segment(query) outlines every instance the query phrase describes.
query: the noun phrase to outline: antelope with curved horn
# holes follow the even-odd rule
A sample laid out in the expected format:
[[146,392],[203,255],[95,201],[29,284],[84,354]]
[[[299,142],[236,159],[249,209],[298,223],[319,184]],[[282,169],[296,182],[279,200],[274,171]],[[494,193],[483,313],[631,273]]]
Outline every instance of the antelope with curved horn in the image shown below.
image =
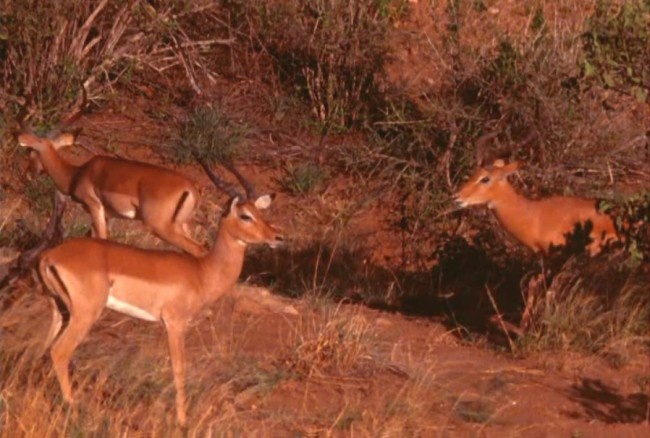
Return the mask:
[[43,167],[53,180],[58,191],[81,203],[91,216],[93,224],[92,235],[103,239],[108,237],[106,217],[110,215],[132,219],[139,219],[152,230],[155,235],[195,256],[201,255],[204,251],[203,247],[189,236],[187,225],[198,203],[198,193],[194,184],[190,179],[174,171],[145,163],[113,157],[96,155],[80,167],[70,164],[59,155],[58,148],[75,144],[74,134],[66,133],[49,138],[36,136],[30,132],[23,132],[17,136],[19,144],[34,151]]
[[[234,286],[241,272],[247,244],[267,244],[274,248],[283,242],[282,236],[275,227],[264,220],[260,211],[270,206],[273,197],[267,195],[251,198],[241,194],[231,185],[224,182],[203,164],[208,174],[217,186],[232,197],[226,210],[222,215],[213,247],[206,255],[199,257],[173,251],[145,250],[110,241],[85,238],[70,240],[43,253],[39,266],[39,273],[44,284],[51,293],[50,300],[53,318],[45,343],[46,349],[52,344],[51,355],[54,369],[66,401],[72,403],[73,399],[68,367],[74,350],[84,339],[105,307],[130,316],[148,321],[162,321],[167,333],[176,393],[177,420],[182,425],[186,425],[185,365],[184,334],[190,320],[203,308],[219,298]],[[69,313],[69,323],[57,338],[62,325],[62,316],[58,309],[57,301],[65,305]],[[252,186],[247,182],[244,186],[253,193]],[[238,179],[244,177],[237,172]]]

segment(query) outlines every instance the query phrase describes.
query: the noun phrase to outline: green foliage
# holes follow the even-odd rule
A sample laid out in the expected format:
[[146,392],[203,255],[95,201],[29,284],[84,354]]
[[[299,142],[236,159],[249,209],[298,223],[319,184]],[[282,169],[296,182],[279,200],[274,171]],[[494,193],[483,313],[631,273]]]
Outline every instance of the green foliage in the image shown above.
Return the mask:
[[55,188],[53,180],[49,176],[44,174],[39,177],[25,181],[24,195],[31,205],[34,210],[40,215],[49,215],[53,208],[53,197],[55,192]]
[[641,102],[647,102],[650,89],[650,3],[646,0],[633,0],[619,4],[610,0],[599,0],[596,9],[587,22],[587,29],[583,36],[585,56],[581,64],[584,78],[609,88],[630,93]]
[[375,0],[367,1],[316,0],[302,1],[294,0],[287,2],[276,2],[258,1],[252,2],[248,13],[254,23],[252,31],[264,50],[268,50],[274,58],[278,76],[285,83],[293,87],[296,93],[310,103],[312,112],[322,124],[326,133],[331,127],[347,127],[362,122],[372,110],[372,106],[380,94],[375,77],[382,71],[388,49],[388,31],[391,23],[406,10],[406,1]]
[[228,116],[224,109],[219,107],[204,106],[194,110],[180,126],[178,133],[171,141],[169,149],[169,154],[176,163],[185,164],[195,163],[198,158],[211,164],[215,164],[234,161],[235,153],[250,130],[246,125],[238,123]]
[[629,256],[627,263],[630,267],[636,267],[641,263],[650,261],[650,217],[650,191],[646,190],[624,198],[620,201],[603,203],[599,206],[600,211],[605,212],[614,218],[620,234],[624,237]]
[[100,0],[72,0],[50,1],[26,0],[4,2],[0,14],[0,93],[3,112],[8,119],[23,116],[29,117],[33,123],[50,127],[87,104],[102,99],[115,83],[132,80],[135,69],[169,67],[170,55],[182,58],[184,64],[193,65],[185,71],[191,83],[195,85],[195,71],[204,67],[199,53],[183,46],[193,47],[188,40],[192,33],[182,27],[198,15],[211,15],[192,11],[187,0],[172,0],[154,5],[140,0],[130,1],[104,2]]
[[310,164],[294,166],[290,165],[286,168],[283,176],[279,181],[282,188],[287,191],[295,195],[303,195],[314,192],[324,184],[327,178],[326,172],[319,165],[308,163]]

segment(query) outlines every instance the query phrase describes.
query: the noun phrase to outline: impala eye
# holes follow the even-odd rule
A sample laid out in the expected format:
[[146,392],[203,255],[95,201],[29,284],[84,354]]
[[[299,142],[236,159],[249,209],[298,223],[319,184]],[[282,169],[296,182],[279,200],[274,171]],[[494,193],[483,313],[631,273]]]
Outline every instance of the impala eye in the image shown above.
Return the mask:
[[252,216],[243,213],[239,215],[239,217],[240,219],[247,222],[251,222],[253,220]]
[[479,181],[480,183],[485,184],[489,183],[490,182],[490,178],[489,176],[486,176],[482,177]]

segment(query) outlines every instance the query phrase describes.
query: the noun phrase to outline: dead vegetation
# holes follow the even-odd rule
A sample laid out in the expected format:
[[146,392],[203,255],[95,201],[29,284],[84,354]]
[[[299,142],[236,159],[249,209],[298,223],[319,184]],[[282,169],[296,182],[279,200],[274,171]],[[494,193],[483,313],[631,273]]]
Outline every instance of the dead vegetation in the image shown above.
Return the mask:
[[[241,278],[296,300],[300,316],[261,311],[256,300],[228,298],[207,310],[191,329],[188,357],[189,433],[273,435],[277,433],[391,435],[410,433],[586,433],[649,421],[647,352],[650,347],[648,284],[650,188],[647,25],[650,12],[645,2],[587,2],[393,1],[185,2],[82,2],[71,0],[53,5],[37,2],[5,4],[0,15],[1,106],[0,245],[13,254],[37,244],[51,207],[51,185],[47,178],[23,181],[24,159],[10,135],[22,116],[44,131],[76,114],[83,142],[97,150],[176,167],[208,188],[193,160],[197,152],[209,161],[236,160],[258,181],[279,191],[277,214],[291,234],[289,247],[277,253],[254,250]],[[36,284],[29,278],[0,292],[0,436],[128,433],[181,434],[172,422],[173,390],[165,342],[158,328],[108,313],[75,358],[72,373],[81,401],[76,411],[63,404],[49,360],[35,355],[49,322]],[[559,194],[605,198],[600,208],[612,216],[626,239],[625,248],[594,258],[562,252],[543,266],[506,234],[488,211],[456,212],[450,197],[473,167],[480,153],[526,161],[527,169],[511,182],[530,198]],[[205,188],[192,235],[207,242],[224,200]],[[531,330],[513,335],[506,328],[519,322],[530,278],[543,274]],[[147,248],[164,245],[141,228],[116,221],[110,224],[113,239]],[[77,206],[64,215],[66,237],[88,234],[89,223]],[[497,130],[494,147],[478,152],[475,139]],[[71,151],[74,159],[84,161],[86,151]]]

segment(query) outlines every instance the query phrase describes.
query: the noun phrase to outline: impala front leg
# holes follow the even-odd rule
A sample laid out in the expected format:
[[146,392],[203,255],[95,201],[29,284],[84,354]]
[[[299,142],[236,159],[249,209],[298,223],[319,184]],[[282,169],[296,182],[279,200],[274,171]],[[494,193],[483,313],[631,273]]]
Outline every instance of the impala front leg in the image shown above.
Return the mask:
[[185,354],[184,341],[185,323],[183,322],[164,319],[164,321],[167,331],[174,380],[176,391],[176,404],[177,420],[180,426],[186,427],[186,413],[185,374]]
[[103,206],[99,200],[92,203],[88,202],[88,210],[91,216],[93,222],[92,237],[97,238],[104,239],[108,239],[106,221],[105,210]]

